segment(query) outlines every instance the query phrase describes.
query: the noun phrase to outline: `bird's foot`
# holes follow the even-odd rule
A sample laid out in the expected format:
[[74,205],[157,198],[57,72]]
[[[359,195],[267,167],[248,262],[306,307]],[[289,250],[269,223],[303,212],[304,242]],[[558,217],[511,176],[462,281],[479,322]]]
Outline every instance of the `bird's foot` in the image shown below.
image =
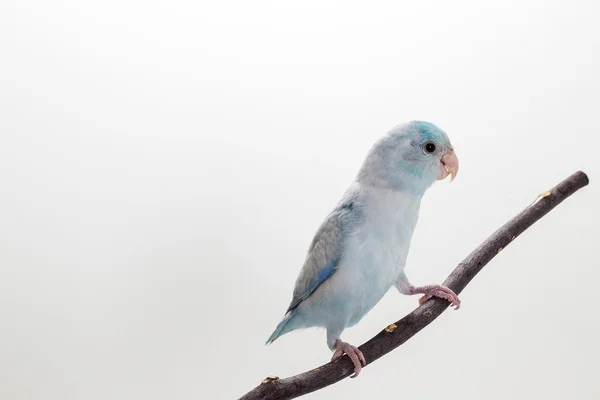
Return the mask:
[[362,368],[362,365],[366,365],[366,360],[362,352],[356,347],[338,339],[335,343],[335,350],[331,360],[334,361],[340,358],[345,354],[349,357],[352,362],[354,366],[354,375],[351,376],[352,379],[358,376]]
[[461,304],[460,300],[456,294],[450,289],[442,285],[430,285],[426,286],[411,289],[411,294],[425,294],[419,300],[420,306],[433,297],[438,297],[446,300],[450,302],[453,307],[457,310],[459,309]]

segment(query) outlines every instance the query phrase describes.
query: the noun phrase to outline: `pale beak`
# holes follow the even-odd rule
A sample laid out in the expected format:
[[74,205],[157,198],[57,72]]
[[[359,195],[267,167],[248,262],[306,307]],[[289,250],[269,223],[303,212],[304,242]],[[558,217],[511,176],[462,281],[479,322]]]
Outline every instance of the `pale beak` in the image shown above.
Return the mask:
[[451,179],[450,182],[452,182],[458,173],[459,167],[459,162],[457,157],[453,149],[450,149],[442,155],[440,162],[440,169],[438,175],[438,180],[444,179],[449,175],[451,175]]

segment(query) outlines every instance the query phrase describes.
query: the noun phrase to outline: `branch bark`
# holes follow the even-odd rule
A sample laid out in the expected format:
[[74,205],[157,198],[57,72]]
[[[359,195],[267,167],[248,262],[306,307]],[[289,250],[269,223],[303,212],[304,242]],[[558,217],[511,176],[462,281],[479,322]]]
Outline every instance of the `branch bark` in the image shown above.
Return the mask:
[[[578,171],[560,183],[541,198],[528,207],[495,232],[459,264],[443,283],[457,293],[460,293],[482,268],[504,248],[529,227],[568,197],[590,182],[585,172]],[[347,356],[298,375],[287,378],[268,377],[258,386],[239,399],[241,400],[279,400],[295,398],[333,384],[353,374],[353,366]],[[448,308],[449,302],[433,298],[400,320],[389,326],[360,347],[369,365],[384,355],[401,345],[429,324]]]

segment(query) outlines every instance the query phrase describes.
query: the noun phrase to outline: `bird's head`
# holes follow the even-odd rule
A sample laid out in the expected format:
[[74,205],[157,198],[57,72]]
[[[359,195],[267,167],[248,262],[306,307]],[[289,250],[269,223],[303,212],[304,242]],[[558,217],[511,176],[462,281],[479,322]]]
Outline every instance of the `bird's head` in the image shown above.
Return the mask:
[[358,175],[358,180],[365,184],[392,189],[409,191],[415,194],[421,194],[437,180],[444,179],[451,174],[451,182],[458,172],[459,164],[457,157],[446,133],[432,123],[421,121],[410,121],[412,122],[395,127],[378,141],[370,151]]

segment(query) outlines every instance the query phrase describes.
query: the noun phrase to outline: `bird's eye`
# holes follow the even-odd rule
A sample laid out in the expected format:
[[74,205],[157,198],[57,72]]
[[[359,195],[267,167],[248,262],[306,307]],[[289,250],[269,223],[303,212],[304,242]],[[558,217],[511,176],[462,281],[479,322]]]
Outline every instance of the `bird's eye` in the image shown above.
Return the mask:
[[423,147],[424,151],[429,154],[434,153],[436,149],[436,146],[434,142],[426,142]]

